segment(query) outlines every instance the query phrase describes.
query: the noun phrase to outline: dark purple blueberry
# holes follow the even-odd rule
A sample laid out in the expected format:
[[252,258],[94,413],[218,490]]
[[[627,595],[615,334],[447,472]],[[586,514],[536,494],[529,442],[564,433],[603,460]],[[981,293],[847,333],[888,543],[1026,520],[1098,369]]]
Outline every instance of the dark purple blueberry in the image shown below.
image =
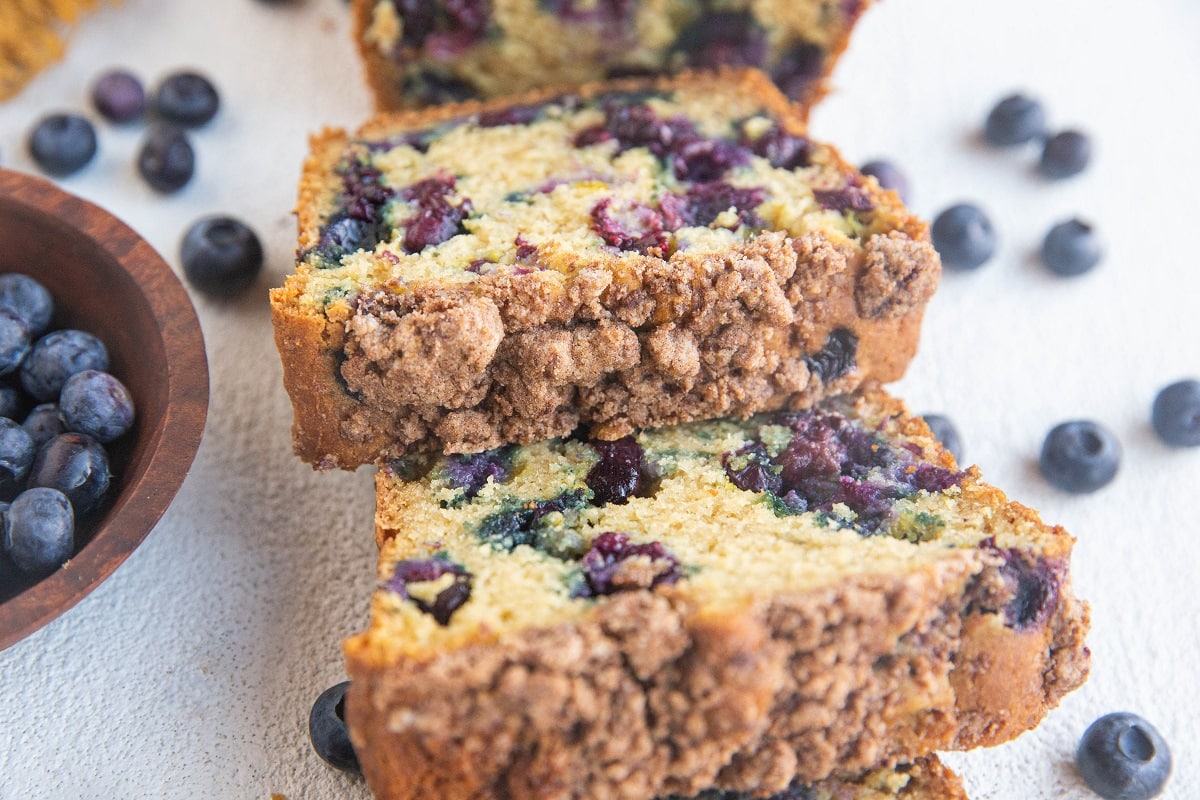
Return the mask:
[[338,214],[328,220],[321,232],[318,244],[313,251],[325,261],[327,266],[337,266],[343,256],[362,250],[372,250],[385,237],[381,226],[375,223],[362,221],[344,214]]
[[1019,631],[1039,626],[1050,617],[1057,603],[1062,576],[1062,567],[1054,569],[1043,560],[1031,565],[1016,556],[1015,551],[1005,552],[1006,562],[1001,568],[1001,574],[1004,580],[1011,585],[1015,584],[1012,598],[1004,607],[1005,625]]
[[771,463],[764,446],[759,442],[754,442],[734,453],[725,453],[722,457],[722,463],[729,480],[741,490],[756,492],[770,491],[777,493],[781,490],[782,482],[779,468]]
[[1163,442],[1173,447],[1200,447],[1200,381],[1193,379],[1186,379],[1174,383],[1161,390],[1156,397],[1153,405],[1151,418],[1154,429]]
[[36,448],[40,449],[46,442],[58,435],[67,431],[58,407],[57,403],[42,403],[32,409],[22,422],[23,429],[28,433]]
[[844,186],[832,189],[813,189],[814,197],[823,209],[833,210],[843,213],[850,211],[868,211],[874,209],[874,203],[869,193],[864,187],[850,183]]
[[606,244],[624,251],[636,252],[646,256],[652,249],[663,255],[668,248],[670,239],[664,228],[664,219],[657,210],[632,200],[615,207],[612,197],[605,197],[594,206],[591,212],[593,223],[592,228]]
[[683,142],[673,149],[670,159],[675,176],[680,180],[698,183],[706,183],[722,179],[730,169],[748,164],[751,152],[744,147],[728,140],[703,138]]
[[643,103],[625,104],[610,102],[605,107],[605,122],[601,125],[581,131],[575,138],[575,147],[584,147],[612,140],[618,141],[618,152],[644,147],[659,158],[665,159],[673,153],[678,153],[684,145],[696,142],[703,139],[690,121],[683,117],[677,117],[665,120],[659,117],[651,107]]
[[55,177],[64,177],[79,171],[93,159],[97,150],[97,138],[93,125],[85,118],[77,114],[57,113],[42,118],[32,130],[28,139],[28,151],[41,170]]
[[108,353],[102,341],[90,333],[72,329],[63,329],[47,333],[33,344],[20,369],[20,381],[23,389],[38,402],[56,401],[63,386],[71,375],[86,369],[107,370],[109,365]]
[[63,420],[68,430],[89,435],[101,443],[110,443],[132,429],[135,415],[133,400],[125,386],[116,378],[109,373],[95,370],[85,370],[68,379],[60,395],[59,406]]
[[23,488],[26,477],[29,473],[37,451],[35,444],[23,427],[11,419],[0,416],[0,500],[9,501]]
[[855,368],[858,343],[857,337],[851,329],[838,328],[831,332],[822,349],[804,359],[811,373],[825,383],[829,383],[845,375]]
[[21,418],[26,407],[26,401],[23,395],[17,388],[7,385],[0,385],[0,417],[7,417],[11,419],[17,419]]
[[310,740],[316,753],[329,765],[339,770],[356,773],[360,771],[360,766],[350,738],[344,718],[344,707],[345,695],[350,685],[349,680],[328,688],[319,695],[310,712],[309,721]]
[[1053,272],[1062,276],[1074,276],[1083,274],[1093,269],[1103,258],[1103,247],[1099,237],[1091,225],[1076,218],[1055,224],[1044,238],[1041,250],[1041,259],[1044,265]]
[[469,198],[461,198],[458,205],[451,204],[450,199],[455,193],[456,179],[452,176],[438,176],[421,181],[403,190],[402,197],[415,207],[415,213],[403,223],[405,230],[403,241],[406,252],[419,253],[426,247],[440,244],[466,231],[463,222],[474,209]]
[[[411,601],[422,611],[431,615],[442,626],[448,625],[452,614],[470,598],[473,576],[462,566],[439,557],[428,559],[402,560],[395,565],[392,577],[384,583],[384,588],[397,594],[402,598]],[[453,583],[438,594],[432,604],[411,596],[408,590],[409,585],[434,581],[446,574],[454,575]]]
[[681,31],[672,49],[682,55],[687,65],[693,67],[713,69],[726,65],[762,67],[767,56],[767,35],[763,28],[748,11],[719,11],[702,14]]
[[185,131],[170,125],[154,125],[147,133],[141,145],[137,159],[137,168],[140,175],[151,188],[163,194],[171,194],[183,188],[191,179],[195,170],[195,152]]
[[480,113],[477,125],[482,128],[488,128],[509,125],[527,125],[536,120],[542,112],[544,106],[538,105],[516,105],[492,111]]
[[637,9],[638,0],[598,0],[591,2],[576,0],[540,0],[540,5],[544,10],[557,16],[565,22],[574,23],[589,23],[614,24],[631,20]]
[[31,488],[17,495],[3,515],[3,546],[13,563],[21,570],[29,574],[41,576],[53,571],[70,558],[74,548],[74,516],[71,503],[63,493],[51,488]]
[[705,227],[713,223],[722,212],[731,211],[736,213],[739,226],[744,225],[753,229],[762,229],[766,224],[755,210],[765,201],[765,190],[759,187],[749,188],[734,187],[722,181],[709,182],[690,186],[684,195],[665,193],[660,201],[660,208],[666,229],[673,231],[683,227]]
[[882,188],[895,191],[904,203],[910,203],[910,185],[907,177],[903,171],[891,161],[881,159],[877,159],[868,162],[862,166],[860,170],[862,174],[874,177]]
[[23,320],[32,337],[41,336],[49,326],[54,310],[53,298],[42,284],[30,277],[19,273],[0,274],[0,307],[8,310]]
[[219,95],[214,85],[205,76],[189,71],[181,71],[168,76],[157,87],[152,100],[152,107],[157,116],[161,119],[187,127],[196,127],[206,124],[217,114],[220,103]]
[[30,333],[24,321],[10,310],[0,307],[0,375],[6,375],[15,372],[20,366],[30,349]]
[[628,436],[614,441],[595,441],[589,442],[599,456],[599,460],[589,471],[584,482],[593,493],[593,501],[595,505],[627,503],[630,497],[648,496],[652,489],[652,482],[642,446],[632,437]]
[[104,73],[93,85],[91,95],[93,105],[104,118],[115,123],[126,123],[140,118],[146,109],[146,93],[140,80],[130,72],[125,70],[115,69]]
[[1055,180],[1068,178],[1080,173],[1087,167],[1091,159],[1092,147],[1091,139],[1083,132],[1068,130],[1057,133],[1046,140],[1038,167],[1039,171],[1044,177]]
[[[596,597],[634,589],[651,589],[656,586],[673,584],[682,578],[683,574],[679,560],[658,541],[641,544],[630,544],[628,535],[617,532],[604,532],[597,536],[581,560],[581,566],[584,582],[572,592],[572,597]],[[621,563],[636,556],[650,559],[655,571],[648,582],[635,583],[624,579],[621,574]]]
[[997,236],[989,218],[978,206],[968,203],[959,203],[944,210],[935,218],[931,227],[932,242],[946,268],[958,270],[973,270],[983,265],[994,255],[997,245]]
[[1076,763],[1080,773],[1090,788],[1105,800],[1151,800],[1163,791],[1172,771],[1172,759],[1169,747],[1159,732],[1148,722],[1134,713],[1117,712],[1102,716],[1090,725],[1081,738],[1076,757]]
[[185,275],[192,286],[213,297],[228,298],[242,293],[253,284],[263,265],[264,255],[261,243],[253,230],[238,219],[222,215],[201,218],[188,229],[181,243],[181,261]]
[[802,43],[797,45],[783,55],[772,70],[772,77],[781,90],[792,100],[802,100],[813,83],[821,77],[825,61],[825,52],[820,46],[809,43]]
[[462,489],[466,498],[474,498],[489,480],[499,484],[510,479],[515,447],[506,447],[481,453],[449,456],[443,471],[449,483],[456,488]]
[[949,451],[960,464],[963,460],[964,448],[959,431],[951,419],[945,415],[937,414],[926,414],[921,416],[931,430],[935,439],[939,441],[945,449]]
[[58,489],[67,496],[78,515],[82,516],[98,508],[103,501],[108,489],[111,479],[107,454],[101,444],[87,435],[69,432],[51,439],[38,451],[28,477],[28,486],[33,487],[46,487]]
[[776,125],[754,139],[748,139],[743,132],[742,140],[755,154],[766,159],[774,167],[782,169],[793,170],[809,166],[813,145],[804,137],[788,133]]
[[338,201],[345,214],[351,218],[374,223],[379,222],[383,207],[395,196],[395,191],[384,183],[384,176],[378,168],[369,163],[353,158],[341,168],[343,191],[339,194]]
[[996,146],[1013,146],[1026,143],[1044,135],[1046,120],[1044,108],[1038,100],[1021,94],[1013,94],[1002,99],[991,109],[985,121],[984,134],[987,141]]
[[1044,441],[1039,462],[1040,469],[1046,480],[1062,490],[1074,493],[1088,493],[1098,490],[1113,480],[1119,469],[1122,453],[1121,443],[1113,433],[1096,422],[1085,420],[1063,422],[1051,429]]

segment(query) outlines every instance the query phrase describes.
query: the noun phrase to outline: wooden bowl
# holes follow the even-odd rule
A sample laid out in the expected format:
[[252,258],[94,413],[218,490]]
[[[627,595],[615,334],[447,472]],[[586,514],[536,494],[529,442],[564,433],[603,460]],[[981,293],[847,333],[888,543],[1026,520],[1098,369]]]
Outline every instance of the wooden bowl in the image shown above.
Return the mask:
[[144,539],[174,498],[194,458],[204,427],[208,396],[208,376],[203,337],[186,290],[157,252],[130,228],[104,210],[35,177],[0,169],[0,273],[23,272],[42,282],[53,295],[56,310],[52,328],[72,327],[93,333],[105,343],[110,355],[110,370],[128,387],[138,412],[133,430],[108,447],[113,481],[104,507],[77,525],[75,554],[63,567],[36,582],[9,566],[0,570],[0,650],[7,647],[61,615],[108,577]]

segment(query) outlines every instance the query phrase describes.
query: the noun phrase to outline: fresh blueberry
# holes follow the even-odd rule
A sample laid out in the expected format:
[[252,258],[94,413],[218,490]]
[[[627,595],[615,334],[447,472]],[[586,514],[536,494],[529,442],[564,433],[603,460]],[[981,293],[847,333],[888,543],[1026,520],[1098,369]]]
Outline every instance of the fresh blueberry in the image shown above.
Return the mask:
[[10,311],[23,320],[32,338],[42,335],[49,326],[54,310],[52,297],[42,284],[30,277],[19,273],[0,274],[0,307]]
[[1062,276],[1074,276],[1084,274],[1096,266],[1103,257],[1103,248],[1099,237],[1092,226],[1078,219],[1071,219],[1054,225],[1043,240],[1041,255],[1042,262],[1053,272]]
[[319,695],[312,708],[309,719],[309,728],[310,738],[315,751],[326,763],[337,769],[350,772],[360,772],[360,767],[344,719],[344,699],[351,682],[345,681],[327,689]]
[[1161,390],[1154,401],[1152,412],[1152,425],[1162,441],[1169,445],[1177,447],[1200,447],[1200,381],[1193,379],[1186,379],[1174,383]]
[[141,81],[133,74],[125,70],[116,69],[103,73],[93,86],[91,97],[94,106],[105,119],[115,123],[126,123],[137,119],[143,115],[146,105],[146,94]]
[[910,196],[910,186],[907,176],[893,163],[887,160],[877,159],[868,162],[862,166],[860,170],[862,174],[875,177],[881,188],[895,190],[903,202],[908,203]]
[[107,492],[111,478],[107,454],[101,444],[87,435],[72,432],[68,432],[51,439],[38,451],[28,477],[28,485],[55,488],[65,494],[78,514],[84,515],[99,507]]
[[22,422],[22,426],[29,435],[33,442],[35,447],[39,448],[51,439],[67,431],[57,403],[42,403],[32,409]]
[[262,246],[255,232],[242,221],[227,216],[210,216],[199,220],[188,229],[181,246],[181,260],[186,277],[195,288],[215,297],[230,297],[245,291],[254,281],[262,267],[264,256]]
[[921,416],[930,429],[934,436],[955,458],[957,462],[962,463],[964,451],[963,443],[958,429],[949,417],[939,414],[926,414]]
[[993,255],[997,246],[997,236],[990,220],[979,207],[968,203],[959,203],[946,209],[935,218],[931,228],[932,241],[944,265],[952,269],[963,270],[972,270],[984,265]]
[[67,381],[60,395],[59,405],[63,420],[68,430],[86,434],[103,443],[111,442],[123,435],[132,427],[135,414],[133,401],[126,387],[116,378],[109,373],[95,370],[86,370],[72,376]]
[[24,428],[9,418],[0,417],[0,500],[11,500],[23,488],[26,477],[29,473],[36,454],[36,446]]
[[3,547],[18,568],[29,574],[44,575],[54,570],[70,557],[74,547],[74,517],[70,500],[61,492],[51,488],[31,488],[17,496],[3,515]]
[[16,371],[30,350],[30,333],[23,320],[11,311],[0,307],[0,375],[6,375]]
[[1148,800],[1159,795],[1169,779],[1172,768],[1172,760],[1168,744],[1152,725],[1138,715],[1126,712],[1117,712],[1102,716],[1090,725],[1081,738],[1076,755],[1076,764],[1083,778],[1091,789],[1106,800]]
[[1050,179],[1065,179],[1081,172],[1089,165],[1092,149],[1091,139],[1080,131],[1068,130],[1056,134],[1046,140],[1038,167],[1043,176]]
[[107,370],[109,363],[108,354],[103,342],[90,333],[72,329],[63,329],[46,334],[35,342],[20,368],[20,381],[23,388],[38,402],[57,400],[63,386],[71,375],[87,369]]
[[195,168],[195,153],[187,134],[181,129],[169,125],[153,126],[145,137],[138,155],[137,164],[139,173],[152,188],[163,194],[173,193],[183,188],[192,178]]
[[219,106],[219,95],[214,85],[202,75],[192,72],[185,71],[172,74],[163,80],[156,90],[152,101],[155,113],[164,120],[189,127],[198,127],[210,121],[217,113]]
[[1039,464],[1043,476],[1056,487],[1072,493],[1090,493],[1110,483],[1119,469],[1122,453],[1121,443],[1112,432],[1095,422],[1083,420],[1060,423],[1049,432],[1043,444]]
[[985,137],[991,144],[999,146],[1013,146],[1028,142],[1044,134],[1045,128],[1045,114],[1043,106],[1037,100],[1021,94],[1014,94],[1004,98],[995,105],[987,116],[984,129]]
[[43,171],[53,176],[64,177],[77,172],[92,160],[97,150],[97,140],[94,128],[88,120],[76,114],[56,113],[47,116],[40,120],[29,135],[28,146],[30,155]]
[[16,419],[20,418],[26,405],[26,401],[22,393],[16,387],[5,385],[0,385],[0,417],[7,417],[11,419]]

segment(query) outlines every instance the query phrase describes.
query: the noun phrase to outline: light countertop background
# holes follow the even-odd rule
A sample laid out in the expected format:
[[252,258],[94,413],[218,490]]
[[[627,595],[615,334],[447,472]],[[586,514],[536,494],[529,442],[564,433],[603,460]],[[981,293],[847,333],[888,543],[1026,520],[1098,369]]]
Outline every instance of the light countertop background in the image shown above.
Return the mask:
[[[1112,710],[1134,710],[1156,724],[1174,749],[1175,773],[1163,798],[1200,798],[1200,450],[1173,451],[1156,441],[1147,420],[1157,389],[1183,376],[1200,377],[1200,155],[1200,5],[1194,0],[1151,0],[1121,4],[1089,0],[887,0],[866,15],[836,75],[837,92],[813,115],[812,130],[856,162],[889,155],[910,173],[916,210],[927,216],[960,199],[975,199],[991,213],[1002,241],[997,258],[973,274],[947,274],[928,312],[920,354],[896,391],[918,411],[952,415],[986,478],[1076,534],[1075,589],[1093,604],[1093,676],[1033,733],[1003,747],[947,756],[975,800],[1092,799],[1071,765],[1078,737],[1093,719]],[[190,475],[163,521],[117,573],[69,613],[0,655],[0,800],[151,798],[367,800],[365,784],[326,768],[307,743],[307,713],[318,692],[344,678],[338,642],[364,625],[374,572],[371,474],[315,474],[290,453],[290,414],[271,333],[265,292],[289,271],[294,239],[292,203],[308,134],[325,125],[354,125],[370,113],[341,0],[128,0],[85,20],[64,60],[0,109],[0,165],[34,172],[23,146],[28,129],[44,112],[88,109],[89,84],[105,68],[125,65],[151,83],[174,68],[196,68],[214,78],[224,102],[217,120],[195,134],[197,176],[180,194],[161,198],[143,185],[132,166],[142,130],[99,125],[100,153],[92,165],[61,184],[124,218],[179,269],[178,244],[185,227],[205,213],[233,213],[256,227],[269,255],[262,279],[244,299],[224,304],[193,294],[207,344],[212,390],[207,432]],[[1077,126],[1094,134],[1098,157],[1084,176],[1051,185],[1034,174],[1035,151],[995,151],[979,144],[979,127],[992,102],[1015,88],[1043,97],[1053,126]],[[1092,496],[1072,497],[1052,489],[1037,474],[1036,459],[1045,431],[1062,420],[1098,419],[1120,435],[1126,455],[1116,482]],[[1048,226],[1075,213],[1095,222],[1109,243],[1106,261],[1091,275],[1063,280],[1044,271],[1033,256]]]

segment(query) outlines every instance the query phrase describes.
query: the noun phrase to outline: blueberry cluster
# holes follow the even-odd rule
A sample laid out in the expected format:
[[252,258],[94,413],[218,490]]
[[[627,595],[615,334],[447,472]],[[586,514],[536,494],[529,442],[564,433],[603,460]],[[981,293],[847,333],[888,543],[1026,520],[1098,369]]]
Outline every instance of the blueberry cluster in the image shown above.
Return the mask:
[[[195,169],[195,152],[184,129],[200,127],[214,118],[220,104],[218,92],[208,79],[196,72],[182,71],[168,75],[149,95],[135,74],[115,68],[101,75],[91,89],[92,104],[101,117],[114,124],[130,124],[150,116],[152,121],[137,156],[138,172],[150,187],[166,195],[178,191],[190,181]],[[74,112],[57,112],[43,117],[30,132],[27,144],[30,155],[43,171],[55,177],[64,177],[75,173],[92,161],[98,151],[98,139],[95,127],[87,117]]]
[[101,507],[110,486],[109,458],[104,446],[121,438],[134,426],[135,407],[126,386],[108,372],[109,360],[105,345],[90,333],[74,329],[48,330],[55,310],[50,293],[39,282],[23,274],[0,274],[0,389],[0,528],[3,532],[3,552],[20,571],[36,576],[48,574],[69,558],[74,550],[76,522]]

